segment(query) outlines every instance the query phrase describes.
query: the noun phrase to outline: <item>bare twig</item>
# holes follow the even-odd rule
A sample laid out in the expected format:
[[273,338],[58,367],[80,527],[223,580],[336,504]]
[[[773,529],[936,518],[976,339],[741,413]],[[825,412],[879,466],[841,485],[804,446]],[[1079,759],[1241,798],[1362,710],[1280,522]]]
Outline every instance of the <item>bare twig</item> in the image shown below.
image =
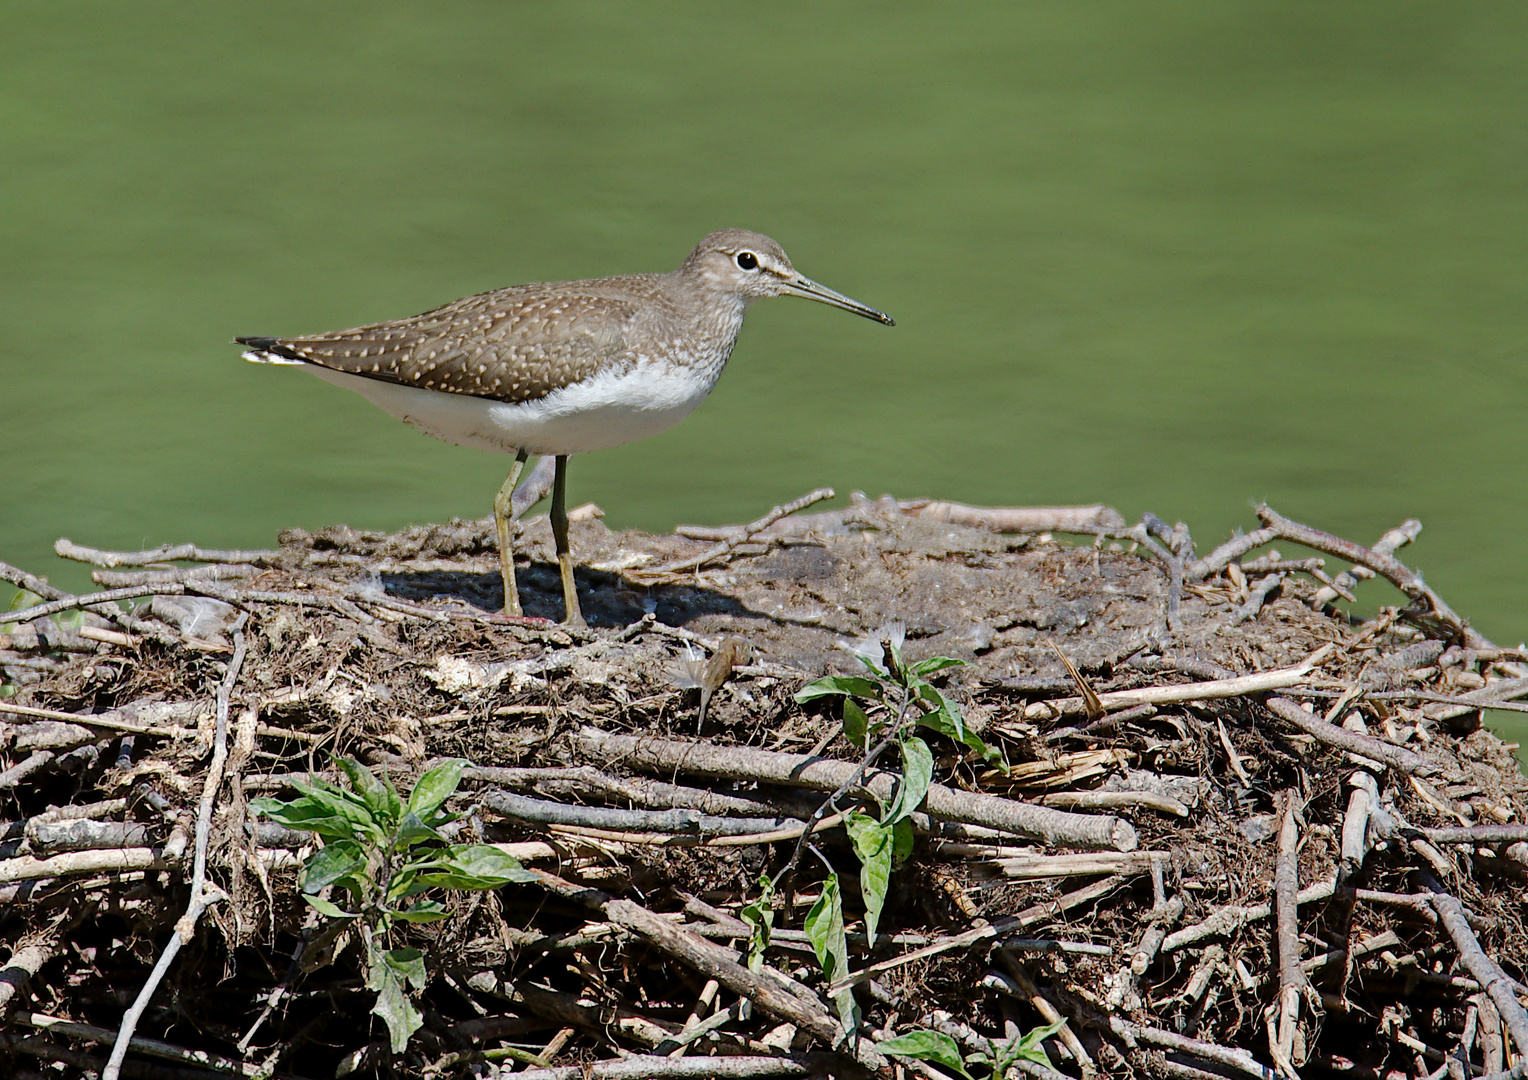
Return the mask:
[[[1172,952],[1186,945],[1217,935],[1230,933],[1251,922],[1267,918],[1272,913],[1272,904],[1227,905],[1216,910],[1212,915],[1198,923],[1168,935],[1162,946],[1163,951]],[[1296,899],[1300,905],[1330,898],[1335,890],[1335,881],[1328,881],[1310,885],[1298,892]]]
[[1438,770],[1438,765],[1407,749],[1355,732],[1345,730],[1314,715],[1287,698],[1269,697],[1264,704],[1276,716],[1287,721],[1321,741],[1338,748],[1384,764],[1408,774],[1415,773],[1427,774]]
[[1128,873],[1114,876],[1055,898],[1035,904],[1014,915],[996,919],[929,945],[887,960],[872,964],[847,976],[828,989],[831,996],[902,966],[951,951],[968,948],[981,942],[1003,937],[1023,928],[1052,919],[1075,907],[1109,894],[1130,877]]
[[[1297,686],[1308,679],[1311,672],[1334,650],[1335,646],[1324,646],[1298,665],[1231,678],[1187,684],[1147,687],[1132,690],[1110,691],[1098,695],[1099,702],[1105,710],[1132,708],[1145,704],[1156,704],[1229,698]],[[1051,701],[1034,702],[1025,708],[1025,720],[1043,720],[1066,714],[1083,712],[1087,706],[1081,697]]]
[[207,890],[205,877],[207,850],[214,801],[222,783],[223,767],[227,757],[227,738],[230,697],[245,657],[246,645],[243,629],[248,616],[241,616],[231,627],[235,641],[234,650],[217,693],[217,714],[212,761],[209,765],[198,810],[190,900],[186,912],[177,924],[164,951],[137,998],[124,1016],[108,1062],[102,1073],[102,1080],[117,1080],[138,1021],[179,950],[193,935],[196,923],[209,903],[221,898],[221,890]]
[[178,561],[231,564],[248,563],[263,567],[272,567],[282,553],[276,550],[229,550],[203,549],[193,544],[163,545],[157,548],[133,552],[102,550],[76,544],[67,538],[59,538],[54,545],[55,554],[62,558],[106,568],[114,568],[126,566],[143,567]]
[[1297,856],[1301,802],[1296,793],[1291,790],[1282,793],[1283,814],[1276,865],[1274,887],[1277,931],[1276,937],[1280,991],[1277,1010],[1276,1035],[1269,1051],[1278,1061],[1293,1062],[1295,1034],[1299,1021],[1299,1006],[1306,984],[1301,963],[1297,915],[1298,873]]
[[1438,881],[1424,872],[1422,881],[1431,892],[1430,901],[1459,953],[1461,961],[1496,1007],[1502,1022],[1517,1048],[1518,1054],[1528,1059],[1528,1011],[1518,1002],[1513,982],[1484,951],[1469,924],[1463,906],[1457,898],[1445,890]]
[[744,527],[740,535],[716,545],[696,555],[677,560],[653,568],[642,568],[628,571],[629,575],[641,579],[654,578],[700,568],[709,562],[726,556],[777,521],[811,505],[834,497],[835,493],[832,488],[819,488],[790,502],[775,507],[762,517]]
[[[591,727],[580,730],[576,739],[587,751],[621,759],[632,766],[674,770],[833,790],[854,773],[856,766],[851,763],[741,747],[718,747],[704,743],[615,735]],[[1137,846],[1136,832],[1128,822],[1114,816],[1073,814],[977,792],[962,791],[939,784],[930,784],[924,808],[934,817],[967,822],[1074,846],[1131,851]],[[898,780],[893,774],[871,770],[864,778],[865,787],[880,798],[891,799]]]
[[1416,603],[1425,604],[1425,610],[1415,614],[1404,612],[1407,618],[1437,623],[1439,627],[1456,637],[1467,647],[1478,648],[1490,647],[1491,643],[1471,628],[1417,575],[1387,553],[1383,553],[1282,517],[1264,504],[1257,508],[1258,516],[1282,538],[1368,568],[1388,580]]

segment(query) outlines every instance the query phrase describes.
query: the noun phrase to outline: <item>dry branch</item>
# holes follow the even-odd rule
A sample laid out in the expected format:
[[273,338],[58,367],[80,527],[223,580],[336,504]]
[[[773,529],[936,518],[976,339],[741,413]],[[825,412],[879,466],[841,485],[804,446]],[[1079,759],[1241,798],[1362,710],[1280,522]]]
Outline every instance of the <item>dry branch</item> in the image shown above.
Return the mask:
[[[705,744],[617,735],[586,727],[577,736],[585,751],[618,760],[635,767],[687,771],[700,775],[798,785],[831,792],[854,774],[855,766],[847,762],[738,747],[718,747]],[[1013,800],[933,784],[929,788],[924,808],[933,816],[1039,838],[1054,844],[1131,851],[1137,846],[1136,832],[1129,823],[1117,817],[1070,814]],[[883,801],[892,798],[897,782],[893,774],[872,770],[865,774],[864,787]]]

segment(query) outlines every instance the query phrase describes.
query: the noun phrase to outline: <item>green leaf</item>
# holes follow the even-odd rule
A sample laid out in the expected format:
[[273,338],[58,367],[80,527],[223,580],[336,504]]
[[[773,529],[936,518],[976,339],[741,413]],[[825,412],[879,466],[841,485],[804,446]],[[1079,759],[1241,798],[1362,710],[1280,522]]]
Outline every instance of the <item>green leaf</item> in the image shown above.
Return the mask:
[[535,873],[524,868],[520,862],[493,845],[469,844],[452,847],[430,862],[417,867],[415,877],[420,887],[440,887],[474,891],[494,889],[510,883],[531,883],[540,880]]
[[[297,812],[316,822],[321,822],[325,815],[350,823],[350,832],[359,836],[364,835],[379,844],[385,841],[390,829],[385,829],[361,796],[336,786],[318,777],[314,777],[307,781],[293,780],[289,783],[302,796],[287,806],[308,808]],[[322,831],[310,825],[293,824],[293,828],[308,828],[314,831]]]
[[392,909],[392,915],[401,921],[419,924],[437,922],[448,917],[449,913],[440,902],[430,900],[422,900],[405,909]]
[[357,821],[353,813],[335,814],[331,805],[305,795],[290,802],[282,802],[273,798],[263,797],[251,801],[251,809],[277,823],[293,829],[313,832],[329,840],[374,840],[373,829]]
[[1002,761],[1002,750],[991,747],[967,726],[957,705],[936,688],[926,683],[918,683],[917,696],[933,705],[933,710],[922,715],[918,720],[919,724],[941,733],[966,746],[988,761]]
[[338,840],[330,843],[310,857],[304,866],[301,876],[301,887],[305,893],[313,894],[328,886],[339,882],[365,869],[367,862],[363,847],[354,841]]
[[961,1075],[969,1078],[958,1044],[950,1037],[939,1032],[923,1029],[910,1032],[876,1043],[876,1049],[885,1054],[925,1061],[955,1070]]
[[1052,1063],[1042,1045],[1042,1041],[1055,1035],[1066,1022],[1062,1020],[1032,1030],[1024,1034],[1021,1039],[1007,1047],[1000,1056],[1000,1060],[1005,1064],[1014,1060],[1026,1060],[1052,1068]]
[[911,855],[914,847],[914,832],[911,820],[907,818],[902,818],[895,822],[892,827],[893,840],[892,849],[892,861],[894,867],[901,867]]
[[751,928],[751,933],[748,954],[748,968],[757,974],[762,971],[764,955],[769,946],[775,913],[773,909],[774,884],[768,874],[759,877],[760,896],[741,909],[740,916]]
[[[804,927],[828,983],[836,982],[848,975],[848,951],[839,880],[836,873],[830,873],[823,884],[821,893],[805,917]],[[834,996],[836,1010],[846,1031],[852,1032],[858,1027],[859,1013],[851,987]]]
[[427,977],[422,951],[416,948],[399,948],[386,951],[383,955],[384,962],[395,972],[418,990],[422,990],[426,987]]
[[314,895],[304,895],[304,900],[321,914],[332,918],[347,919],[359,918],[359,914],[346,911],[330,901]]
[[351,789],[362,801],[372,817],[389,830],[396,824],[401,815],[401,803],[395,788],[386,778],[380,779],[365,766],[351,758],[336,756],[333,761],[349,781]]
[[957,666],[964,666],[966,661],[948,657],[936,656],[910,665],[909,670],[915,676],[923,678],[943,670]]
[[401,977],[385,962],[373,962],[369,974],[368,987],[377,991],[378,997],[371,1011],[384,1021],[389,1031],[391,1048],[394,1054],[401,1054],[406,1048],[413,1033],[423,1025],[422,1016],[409,999]]
[[869,699],[881,699],[883,692],[882,684],[876,680],[855,676],[828,676],[810,683],[795,694],[795,701],[800,705],[821,697],[848,695]]
[[916,736],[910,736],[900,743],[903,766],[902,778],[892,805],[886,812],[884,822],[890,825],[907,818],[921,806],[929,788],[933,773],[933,756],[927,744]]
[[456,790],[460,783],[463,771],[470,763],[463,758],[453,758],[440,763],[423,775],[415,785],[408,801],[407,810],[415,814],[423,821],[429,821],[431,817]]
[[893,829],[858,811],[854,811],[846,816],[845,827],[861,865],[860,880],[865,910],[864,921],[869,946],[874,945],[877,927],[889,887],[893,848]]
[[865,712],[852,697],[845,697],[843,709],[843,733],[853,746],[862,750],[868,748],[869,720]]
[[84,624],[85,620],[85,614],[83,610],[77,609],[70,609],[53,615],[53,620],[57,626],[69,633],[77,633]]
[[445,838],[439,831],[423,822],[413,811],[405,813],[395,835],[395,849],[409,849],[428,842],[445,843]]

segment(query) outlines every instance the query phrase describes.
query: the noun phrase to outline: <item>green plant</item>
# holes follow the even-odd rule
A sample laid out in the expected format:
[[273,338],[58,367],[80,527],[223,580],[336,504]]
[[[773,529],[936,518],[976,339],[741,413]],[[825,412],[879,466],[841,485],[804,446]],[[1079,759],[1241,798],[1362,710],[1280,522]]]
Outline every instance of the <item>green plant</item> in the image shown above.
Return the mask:
[[[455,818],[441,808],[459,785],[465,760],[448,759],[422,775],[405,802],[390,782],[350,758],[334,759],[346,781],[345,787],[317,778],[291,783],[299,797],[286,802],[271,798],[253,799],[250,809],[290,828],[314,832],[325,842],[305,863],[299,879],[304,900],[325,917],[354,922],[364,949],[366,987],[378,994],[372,1011],[388,1025],[393,1052],[401,1052],[423,1020],[408,995],[407,985],[422,991],[426,981],[424,958],[419,949],[389,946],[397,923],[429,923],[448,917],[443,903],[420,895],[431,889],[481,891],[535,879],[518,861],[489,844],[449,844],[438,829]],[[344,905],[317,895],[326,889]]]
[[879,807],[878,817],[854,810],[846,815],[845,826],[861,865],[861,887],[865,905],[865,927],[869,944],[873,945],[893,866],[905,861],[912,849],[911,815],[922,805],[933,776],[933,755],[926,742],[914,733],[920,727],[942,733],[988,760],[1002,761],[1001,751],[989,746],[967,726],[958,706],[929,681],[931,676],[965,662],[947,657],[935,657],[909,664],[901,656],[902,632],[896,625],[855,652],[869,676],[829,676],[810,683],[795,695],[798,704],[825,697],[843,698],[843,734],[866,754],[866,766],[893,742],[898,746],[902,764],[901,781],[891,802]]
[[1013,1067],[1021,1059],[1051,1068],[1052,1064],[1042,1045],[1043,1040],[1056,1034],[1063,1025],[1064,1020],[1030,1030],[1016,1040],[987,1040],[985,1048],[963,1055],[954,1039],[942,1033],[926,1029],[915,1030],[877,1043],[876,1048],[885,1054],[920,1060],[953,1069],[964,1077],[972,1077],[966,1066],[975,1065],[989,1068],[991,1080],[1006,1080],[1019,1072]]
[[[892,744],[897,745],[902,765],[900,781],[891,802],[879,804],[877,816],[854,810],[845,815],[845,827],[861,866],[860,880],[867,942],[873,946],[894,869],[910,855],[913,846],[912,815],[922,804],[933,778],[933,753],[916,731],[923,727],[947,736],[988,760],[1002,761],[1001,751],[989,746],[967,726],[958,706],[929,681],[936,673],[965,663],[949,657],[936,657],[909,664],[901,658],[902,628],[893,624],[854,650],[869,674],[864,676],[828,676],[806,685],[794,697],[800,705],[823,697],[843,698],[843,735],[864,753],[861,772]],[[805,927],[830,986],[847,976],[847,944],[838,876],[830,869],[818,899],[807,915]],[[836,1008],[845,1027],[852,1029],[858,1021],[851,989],[834,994]]]

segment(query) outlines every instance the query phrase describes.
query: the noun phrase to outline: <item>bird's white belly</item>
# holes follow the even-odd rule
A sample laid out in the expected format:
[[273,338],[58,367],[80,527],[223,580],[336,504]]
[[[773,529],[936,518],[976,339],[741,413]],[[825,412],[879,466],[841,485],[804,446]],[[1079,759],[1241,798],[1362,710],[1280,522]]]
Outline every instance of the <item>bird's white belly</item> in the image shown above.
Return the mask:
[[602,373],[531,402],[514,403],[416,388],[340,372],[312,364],[302,365],[321,379],[357,392],[379,407],[424,432],[459,445],[500,452],[524,450],[536,455],[567,455],[612,447],[653,435],[682,420],[706,398],[715,382],[715,376],[683,366],[642,362],[626,373]]

